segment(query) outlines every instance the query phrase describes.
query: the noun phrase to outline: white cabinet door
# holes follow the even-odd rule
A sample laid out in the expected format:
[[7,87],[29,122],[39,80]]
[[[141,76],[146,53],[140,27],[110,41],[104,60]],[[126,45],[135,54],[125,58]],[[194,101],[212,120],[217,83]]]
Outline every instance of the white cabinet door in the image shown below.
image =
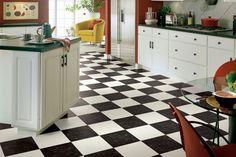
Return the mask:
[[70,107],[76,103],[78,102],[79,98],[79,59],[78,55],[79,47],[79,43],[75,43],[77,44],[73,44],[69,52],[65,54],[66,56],[66,64],[64,67],[64,100],[63,111],[65,111]]
[[151,58],[152,54],[152,50],[151,47],[152,37],[145,36],[141,35],[139,35],[138,38],[138,63],[145,67],[149,69],[151,68],[151,63],[152,59]]
[[228,61],[229,61],[234,58],[234,52],[223,50],[212,48],[208,48],[208,77],[213,77],[217,69],[224,63]]
[[62,114],[62,107],[63,95],[62,91],[63,85],[63,70],[62,63],[63,49],[59,48],[54,50],[43,53],[42,54],[42,127],[44,127],[50,123],[51,122],[52,122]]
[[13,54],[13,122],[13,126],[18,126],[27,128],[35,130],[37,130],[38,126],[39,104],[39,88],[40,60],[40,53],[35,52],[31,53],[27,52],[20,52],[14,51]]
[[152,70],[155,72],[167,74],[168,72],[168,40],[166,39],[158,38],[154,38],[154,42],[152,54]]

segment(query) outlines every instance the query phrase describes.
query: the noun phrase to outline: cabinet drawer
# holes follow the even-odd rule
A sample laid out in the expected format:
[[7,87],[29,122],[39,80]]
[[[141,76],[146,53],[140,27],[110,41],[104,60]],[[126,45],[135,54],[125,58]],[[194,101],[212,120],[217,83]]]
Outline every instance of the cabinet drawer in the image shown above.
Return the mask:
[[154,28],[153,31],[153,37],[160,38],[168,39],[168,30],[166,30]]
[[234,49],[234,39],[232,39],[220,37],[209,36],[208,39],[208,47],[223,49],[232,51],[233,53]]
[[206,77],[206,67],[190,63],[182,61],[176,59],[170,58],[169,63],[169,71],[171,75],[176,76],[182,78],[186,80],[192,80]]
[[138,32],[141,36],[142,35],[152,36],[152,30],[154,29],[147,27],[139,26]]
[[172,40],[182,41],[184,42],[196,44],[201,45],[207,45],[207,36],[193,33],[188,33],[176,31],[169,31],[169,38]]
[[202,65],[206,65],[207,63],[207,48],[204,46],[193,45],[179,42],[174,41],[170,41],[169,48],[169,56],[174,57],[179,59],[188,61],[194,63]]

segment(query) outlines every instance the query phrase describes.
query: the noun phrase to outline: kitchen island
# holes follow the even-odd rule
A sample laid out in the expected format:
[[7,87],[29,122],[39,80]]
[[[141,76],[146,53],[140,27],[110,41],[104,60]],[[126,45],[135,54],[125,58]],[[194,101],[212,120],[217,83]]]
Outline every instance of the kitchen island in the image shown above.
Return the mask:
[[61,43],[56,42],[44,45],[31,45],[21,39],[5,40],[0,40],[0,118],[0,123],[8,123],[15,127],[22,128],[34,131],[38,133],[42,131],[66,113],[69,108],[77,103],[79,99],[79,52],[80,38],[70,38],[72,44],[69,52],[65,51]]

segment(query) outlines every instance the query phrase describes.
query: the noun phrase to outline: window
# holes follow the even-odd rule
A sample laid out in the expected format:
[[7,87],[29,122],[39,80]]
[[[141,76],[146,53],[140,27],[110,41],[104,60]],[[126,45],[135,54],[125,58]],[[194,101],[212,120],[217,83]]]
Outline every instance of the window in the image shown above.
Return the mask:
[[66,6],[74,4],[79,2],[79,0],[49,0],[49,22],[51,25],[52,26],[56,26],[56,31],[55,29],[54,35],[59,36],[63,36],[67,35],[66,30],[67,29],[74,26],[74,24],[85,20],[88,19],[88,14],[87,10],[78,10],[74,13],[67,11],[66,10]]

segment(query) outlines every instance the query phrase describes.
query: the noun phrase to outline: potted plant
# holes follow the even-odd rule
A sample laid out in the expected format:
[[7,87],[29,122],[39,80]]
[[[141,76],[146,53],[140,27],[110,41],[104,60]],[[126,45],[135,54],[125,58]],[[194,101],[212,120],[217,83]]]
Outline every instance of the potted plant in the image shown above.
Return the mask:
[[80,0],[79,2],[73,5],[70,5],[66,7],[67,12],[68,11],[75,12],[76,10],[85,9],[89,11],[91,17],[94,18],[100,18],[99,8],[100,10],[101,6],[102,8],[104,4],[104,0]]
[[159,20],[159,25],[164,26],[165,26],[165,18],[166,14],[171,13],[171,8],[168,6],[163,6],[158,12],[158,18],[159,16],[158,22]]

